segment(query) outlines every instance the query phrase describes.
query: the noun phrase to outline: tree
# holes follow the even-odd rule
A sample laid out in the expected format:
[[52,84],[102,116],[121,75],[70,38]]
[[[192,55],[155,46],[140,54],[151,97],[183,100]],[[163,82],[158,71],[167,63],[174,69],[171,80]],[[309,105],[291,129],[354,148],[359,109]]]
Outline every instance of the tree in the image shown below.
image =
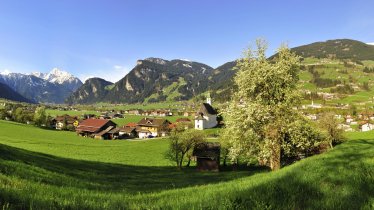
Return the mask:
[[[179,132],[174,130],[169,138],[170,142],[169,149],[166,154],[166,158],[167,158],[175,163],[179,169],[181,169],[184,161],[189,152],[192,152],[193,148],[198,144],[204,142],[205,142],[205,136],[203,132],[197,130],[191,129],[187,130],[184,130]],[[189,157],[187,165],[189,165],[189,163],[191,159]]]
[[39,107],[37,107],[35,111],[34,117],[34,121],[35,125],[40,126],[45,125],[47,120],[47,116],[45,111],[45,107],[43,106]]
[[339,123],[335,117],[334,113],[330,112],[323,114],[319,121],[319,125],[321,129],[325,131],[327,135],[327,137],[326,139],[331,148],[333,148],[333,146],[340,143],[344,141],[343,130],[338,127]]
[[[306,133],[301,132],[297,135],[291,135],[287,134],[292,127],[288,126],[302,118],[298,111],[292,108],[297,107],[300,103],[301,94],[297,89],[299,66],[299,58],[285,46],[279,48],[277,57],[272,60],[266,59],[266,43],[262,40],[257,40],[257,51],[248,50],[243,58],[237,62],[238,71],[235,77],[235,84],[238,88],[224,113],[226,126],[224,130],[224,136],[228,136],[231,145],[230,152],[230,156],[232,160],[236,160],[240,156],[249,159],[256,157],[260,162],[268,164],[272,170],[280,169],[282,148],[293,148],[287,145],[290,141],[293,144],[302,144],[307,147],[311,138],[298,139]],[[295,130],[291,133],[298,133]]]

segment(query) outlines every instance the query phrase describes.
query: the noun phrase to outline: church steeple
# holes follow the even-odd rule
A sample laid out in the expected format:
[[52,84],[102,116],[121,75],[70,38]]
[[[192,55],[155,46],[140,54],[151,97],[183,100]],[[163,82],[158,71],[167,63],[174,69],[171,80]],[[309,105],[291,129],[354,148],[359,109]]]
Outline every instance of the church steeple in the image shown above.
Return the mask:
[[211,99],[210,92],[207,93],[206,103],[209,103],[207,104],[212,105],[212,100]]

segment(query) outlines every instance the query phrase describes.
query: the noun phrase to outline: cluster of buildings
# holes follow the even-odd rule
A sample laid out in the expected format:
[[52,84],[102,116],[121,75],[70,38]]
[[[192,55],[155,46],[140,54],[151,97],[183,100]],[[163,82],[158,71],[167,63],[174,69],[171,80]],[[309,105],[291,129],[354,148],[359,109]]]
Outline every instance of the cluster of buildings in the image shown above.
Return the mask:
[[[99,139],[114,139],[137,138],[150,138],[167,136],[171,130],[179,124],[183,124],[186,129],[193,127],[198,130],[201,130],[215,127],[218,125],[217,116],[217,111],[211,105],[211,100],[209,96],[206,103],[202,103],[199,110],[194,114],[195,116],[194,122],[188,118],[178,118],[174,124],[162,117],[168,116],[172,113],[156,111],[142,112],[142,114],[147,113],[151,115],[144,114],[146,116],[136,123],[132,122],[120,127],[110,119],[123,118],[122,113],[110,112],[103,113],[98,117],[91,115],[85,115],[83,120],[79,120],[79,118],[75,116],[64,115],[62,116],[58,116],[52,120],[52,127],[59,130],[74,130],[81,136]],[[161,118],[154,118],[155,115]],[[127,112],[133,114],[136,112]],[[73,129],[66,129],[68,128],[75,128]],[[140,110],[137,110],[140,114]]]
[[[374,125],[370,122],[374,122],[374,113],[361,113],[356,116],[350,115],[344,115],[336,114],[334,118],[342,122],[338,125],[340,129],[344,130],[345,131],[352,131],[356,130],[353,128],[356,128],[361,131],[364,132],[372,130],[374,130]],[[307,114],[306,117],[313,121],[316,121],[321,117],[320,114]]]

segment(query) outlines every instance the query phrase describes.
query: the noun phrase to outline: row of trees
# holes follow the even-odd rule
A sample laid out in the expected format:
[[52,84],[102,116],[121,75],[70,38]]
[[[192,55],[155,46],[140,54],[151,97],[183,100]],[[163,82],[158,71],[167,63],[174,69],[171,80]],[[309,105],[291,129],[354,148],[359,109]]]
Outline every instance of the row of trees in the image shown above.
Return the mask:
[[35,107],[31,106],[25,106],[17,104],[6,104],[5,108],[0,110],[0,119],[3,120],[9,120],[21,123],[35,124],[37,126],[41,126],[48,125],[48,123],[53,119],[49,116],[47,116],[46,111],[44,106]]

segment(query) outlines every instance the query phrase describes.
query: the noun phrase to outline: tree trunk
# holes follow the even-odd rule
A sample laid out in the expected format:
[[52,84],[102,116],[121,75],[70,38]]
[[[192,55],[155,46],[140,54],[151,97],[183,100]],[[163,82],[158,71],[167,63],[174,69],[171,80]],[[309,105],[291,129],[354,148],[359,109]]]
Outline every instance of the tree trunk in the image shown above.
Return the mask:
[[189,167],[191,162],[191,157],[188,158],[188,162],[186,166],[187,167]]
[[279,143],[275,142],[274,143],[272,146],[271,151],[270,163],[270,167],[272,171],[279,170],[281,166],[281,147]]
[[179,169],[182,169],[182,167],[184,155],[183,153],[180,158],[179,162],[178,166],[179,164]]

